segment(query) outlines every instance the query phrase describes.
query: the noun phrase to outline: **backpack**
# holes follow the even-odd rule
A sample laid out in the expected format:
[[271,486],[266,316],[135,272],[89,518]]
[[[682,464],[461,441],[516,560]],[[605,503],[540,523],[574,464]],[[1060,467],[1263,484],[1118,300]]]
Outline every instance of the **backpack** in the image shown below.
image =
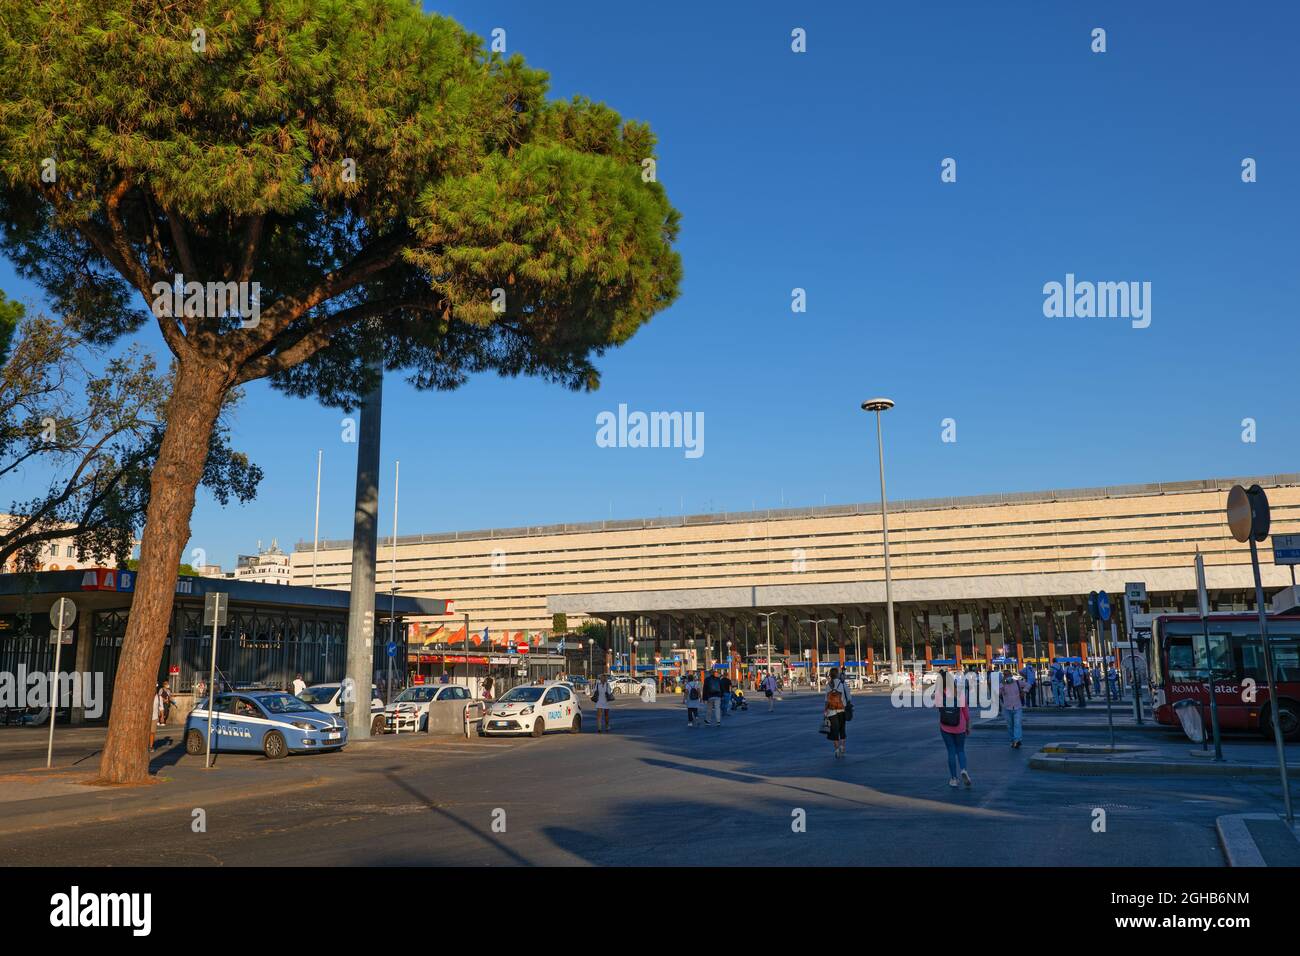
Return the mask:
[[826,697],[826,705],[827,709],[840,711],[844,709],[844,696],[837,690],[830,690]]
[[939,708],[940,724],[944,726],[955,727],[960,725],[961,721],[961,711],[959,706],[944,706]]
[[696,701],[700,699],[699,687],[691,686],[688,692],[688,700]]

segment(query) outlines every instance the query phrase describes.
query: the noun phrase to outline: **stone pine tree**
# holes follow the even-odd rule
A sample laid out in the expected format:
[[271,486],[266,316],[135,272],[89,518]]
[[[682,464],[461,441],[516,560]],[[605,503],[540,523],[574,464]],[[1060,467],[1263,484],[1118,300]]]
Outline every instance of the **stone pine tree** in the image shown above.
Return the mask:
[[147,777],[148,711],[171,614],[177,570],[212,432],[228,391],[262,377],[288,393],[349,407],[371,386],[376,367],[406,371],[419,389],[452,389],[477,371],[536,375],[577,390],[597,387],[596,357],[629,337],[677,295],[681,268],[674,246],[679,221],[655,175],[655,140],[649,128],[586,98],[550,100],[545,75],[512,56],[487,51],[481,39],[406,0],[32,0],[7,4],[0,20],[0,221],[5,255],[87,339],[108,344],[155,323],[176,364],[164,432],[153,474],[133,607],[121,651],[101,775],[106,782],[139,782]]

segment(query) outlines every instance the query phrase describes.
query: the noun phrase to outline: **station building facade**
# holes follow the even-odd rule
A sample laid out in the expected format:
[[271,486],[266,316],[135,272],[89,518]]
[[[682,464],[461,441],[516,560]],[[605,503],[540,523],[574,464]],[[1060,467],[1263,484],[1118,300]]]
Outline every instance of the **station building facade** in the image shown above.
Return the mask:
[[[752,652],[770,628],[777,653],[797,654],[817,643],[827,653],[879,658],[885,651],[885,577],[880,505],[876,503],[402,536],[379,544],[380,578],[387,581],[394,562],[400,594],[455,594],[457,617],[468,614],[472,628],[501,632],[549,632],[561,613],[568,631],[591,619],[603,622],[616,649],[633,652],[641,662],[675,647],[691,646],[716,658],[730,640],[733,652]],[[1221,610],[1253,608],[1253,584],[1248,548],[1232,539],[1223,516],[1231,485],[1260,483],[1271,501],[1274,533],[1300,532],[1300,474],[1275,475],[890,502],[888,519],[896,635],[902,658],[987,656],[993,647],[1034,647],[1033,657],[1073,650],[1090,628],[1084,605],[1089,590],[1105,589],[1118,595],[1129,581],[1146,583],[1150,611],[1190,609],[1195,603],[1193,561],[1198,550],[1205,558],[1212,603]],[[351,541],[301,542],[291,557],[291,583],[346,589],[350,579]],[[1274,566],[1267,541],[1261,551],[1265,586],[1270,593],[1290,583],[1289,570]],[[1119,603],[1119,638],[1127,625]]]

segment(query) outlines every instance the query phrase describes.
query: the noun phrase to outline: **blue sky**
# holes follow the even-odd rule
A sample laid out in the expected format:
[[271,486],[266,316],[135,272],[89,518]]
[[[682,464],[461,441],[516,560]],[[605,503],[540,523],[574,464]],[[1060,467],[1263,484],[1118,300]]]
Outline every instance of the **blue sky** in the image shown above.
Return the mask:
[[[1294,471],[1300,430],[1294,411],[1300,141],[1295,4],[1258,4],[1240,12],[1220,3],[820,3],[733,3],[473,2],[436,6],[482,36],[504,27],[509,48],[551,74],[553,95],[585,94],[652,125],[660,139],[658,175],[681,214],[685,277],[679,301],[602,362],[602,389],[583,396],[535,381],[481,377],[454,394],[418,394],[392,375],[386,385],[380,532],[391,530],[393,460],[401,459],[400,533],[872,500],[878,495],[873,423],[858,405],[878,393],[898,402],[885,419],[889,495],[892,499]],[[226,565],[260,539],[311,540],[316,451],[324,448],[321,536],[349,537],[356,447],[340,441],[339,413],[253,385],[237,417],[235,439],[267,472],[258,501],[225,509],[201,496],[190,544]],[[1082,280],[1151,282],[1151,327],[1135,330],[1126,319],[1045,318],[1042,287],[1070,273]],[[595,416],[622,403],[634,410],[704,413],[704,455],[689,460],[680,449],[597,448]],[[4,265],[0,285],[17,295],[40,299]],[[1242,158],[1258,160],[1258,183],[1241,183]],[[1107,29],[1107,53],[1090,52],[1092,28]],[[791,289],[807,290],[807,313],[791,313]],[[957,183],[940,182],[940,161],[957,160]],[[808,53],[790,51],[793,28],[806,29]],[[1242,442],[1242,418],[1256,419],[1257,441]],[[956,442],[941,441],[943,419],[956,420]]]

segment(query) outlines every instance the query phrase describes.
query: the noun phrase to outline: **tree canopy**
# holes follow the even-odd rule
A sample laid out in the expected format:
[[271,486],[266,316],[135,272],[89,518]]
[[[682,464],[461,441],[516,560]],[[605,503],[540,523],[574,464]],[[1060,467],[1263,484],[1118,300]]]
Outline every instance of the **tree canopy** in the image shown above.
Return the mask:
[[574,388],[596,387],[595,356],[625,340],[676,296],[681,264],[671,247],[679,222],[659,182],[643,177],[643,160],[654,158],[655,139],[649,129],[583,97],[560,103],[547,99],[547,76],[514,56],[486,53],[479,39],[444,17],[426,15],[407,0],[262,0],[156,3],[137,0],[85,0],[12,5],[0,26],[0,215],[5,253],[49,292],[52,307],[92,341],[110,341],[148,322],[155,282],[260,282],[260,321],[251,329],[236,316],[156,317],[172,352],[220,362],[239,382],[267,376],[286,391],[346,404],[366,388],[372,362],[407,371],[420,388],[452,388],[480,370],[540,375]]

